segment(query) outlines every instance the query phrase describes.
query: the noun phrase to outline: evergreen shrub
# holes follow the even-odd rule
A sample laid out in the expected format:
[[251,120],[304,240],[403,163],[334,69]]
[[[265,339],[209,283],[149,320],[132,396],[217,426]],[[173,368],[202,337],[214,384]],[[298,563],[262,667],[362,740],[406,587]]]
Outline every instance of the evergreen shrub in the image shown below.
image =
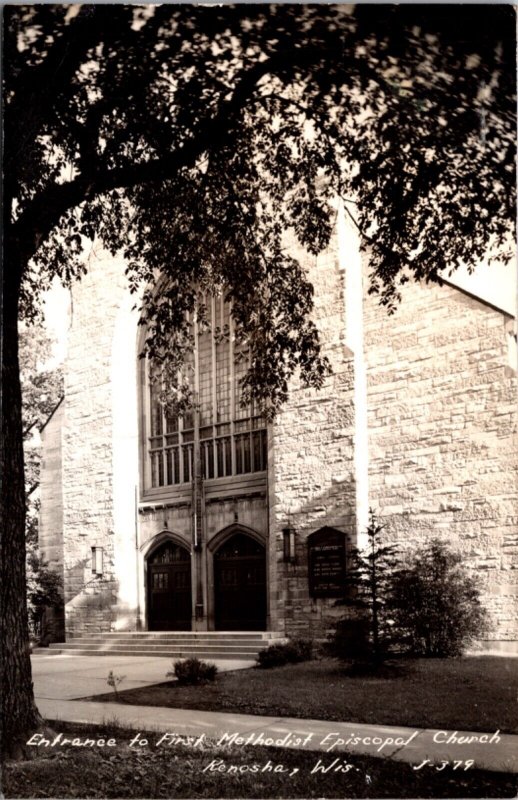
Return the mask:
[[480,602],[480,593],[474,578],[462,563],[462,557],[436,538],[403,559],[392,545],[388,544],[382,535],[383,527],[371,510],[367,536],[367,546],[361,551],[355,549],[351,550],[347,584],[343,597],[335,603],[356,610],[335,624],[326,648],[331,655],[345,661],[353,660],[381,665],[386,657],[396,654],[431,657],[448,657],[461,655],[471,642],[485,633],[488,623],[487,613]]
[[354,616],[348,611],[346,617],[336,623],[328,641],[327,649],[330,654],[343,660],[358,659],[374,664],[381,664],[389,652],[393,633],[389,613],[392,579],[395,570],[399,564],[399,557],[395,546],[387,543],[383,533],[385,526],[381,524],[372,509],[369,510],[369,525],[366,530],[366,546],[362,549],[352,548],[349,554],[349,566],[347,574],[347,584],[344,588],[344,596],[336,601],[336,606],[346,606],[356,611]]

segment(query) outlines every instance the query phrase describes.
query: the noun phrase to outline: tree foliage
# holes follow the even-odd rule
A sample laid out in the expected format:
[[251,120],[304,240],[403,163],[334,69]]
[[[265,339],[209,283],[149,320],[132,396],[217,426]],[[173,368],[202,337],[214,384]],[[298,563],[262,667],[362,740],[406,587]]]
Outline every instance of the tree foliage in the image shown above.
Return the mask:
[[42,323],[35,323],[31,325],[21,324],[19,357],[22,392],[22,414],[24,449],[25,489],[26,508],[25,537],[27,556],[26,580],[29,627],[33,636],[44,637],[43,623],[45,608],[59,608],[62,604],[62,579],[41,560],[38,550],[38,534],[40,503],[39,493],[41,461],[41,447],[40,430],[46,423],[63,397],[63,371],[59,365],[52,366],[52,340]]
[[60,365],[53,363],[52,348],[54,341],[43,324],[29,325],[22,324],[20,334],[20,348],[19,355],[23,400],[23,433],[25,440],[37,429],[41,429],[51,415],[63,394],[63,373]]
[[45,639],[44,620],[45,609],[60,609],[63,605],[63,597],[62,592],[63,588],[61,576],[54,570],[48,569],[48,564],[42,561],[34,545],[29,545],[27,556],[27,596],[29,615],[29,624],[32,634],[40,639]]
[[[186,345],[185,311],[193,309],[196,292],[223,286],[233,302],[235,321],[250,344],[252,361],[243,391],[274,411],[286,398],[288,377],[298,368],[306,385],[320,385],[329,368],[319,351],[317,332],[311,320],[312,289],[300,265],[286,247],[285,232],[290,228],[307,251],[316,254],[328,244],[333,224],[333,199],[338,195],[355,202],[363,245],[369,249],[373,290],[391,308],[407,276],[436,280],[462,262],[475,267],[491,245],[496,256],[509,256],[508,238],[514,223],[514,44],[511,8],[386,6],[381,8],[334,6],[164,6],[12,6],[6,11],[6,187],[14,237],[32,259],[23,282],[24,310],[30,315],[35,292],[57,272],[67,282],[82,273],[81,249],[84,238],[99,234],[110,249],[126,255],[131,286],[147,286],[143,316],[148,328],[148,349],[160,361],[174,344]],[[157,277],[168,276],[157,298]]]
[[438,540],[434,540],[412,555],[407,565],[399,569],[394,575],[391,594],[391,612],[399,642],[412,654],[433,657],[448,657],[460,655],[471,642],[485,633],[488,625],[487,613],[481,603],[479,590],[475,578],[463,567],[461,555],[454,552]]
[[25,465],[26,497],[28,505],[28,512],[32,510],[31,517],[35,516],[37,509],[31,509],[34,502],[34,492],[38,489],[41,459],[41,445],[39,433],[54,411],[63,396],[63,371],[59,365],[52,366],[52,340],[42,324],[26,325],[22,323],[20,334],[19,360],[22,395],[22,413]]
[[429,657],[449,657],[461,655],[474,640],[483,636],[488,630],[488,613],[481,603],[480,591],[475,578],[463,565],[461,556],[436,539],[403,557],[395,546],[385,544],[383,540],[383,527],[371,509],[369,525],[367,529],[368,545],[362,550],[352,549],[348,571],[346,596],[335,604],[356,609],[352,618],[347,617],[338,621],[329,642],[329,651],[342,660],[361,659],[379,665],[389,653]]

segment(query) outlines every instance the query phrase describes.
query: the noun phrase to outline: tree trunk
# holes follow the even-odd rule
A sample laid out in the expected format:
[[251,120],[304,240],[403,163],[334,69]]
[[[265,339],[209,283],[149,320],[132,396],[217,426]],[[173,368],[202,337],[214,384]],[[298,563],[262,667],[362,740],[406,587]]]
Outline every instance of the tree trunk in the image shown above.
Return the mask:
[[0,576],[2,601],[0,619],[2,642],[2,716],[3,724],[2,755],[18,756],[29,733],[43,724],[34,701],[30,653],[26,594],[25,505],[22,419],[21,414],[21,393],[18,358],[18,311],[22,254],[15,248],[4,248],[2,374],[2,471],[1,510],[2,515],[1,570]]

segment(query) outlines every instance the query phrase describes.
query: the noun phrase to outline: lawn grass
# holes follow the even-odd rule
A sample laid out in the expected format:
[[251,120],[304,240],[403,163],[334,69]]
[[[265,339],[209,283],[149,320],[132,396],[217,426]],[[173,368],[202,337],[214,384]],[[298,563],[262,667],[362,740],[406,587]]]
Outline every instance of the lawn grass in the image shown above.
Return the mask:
[[[518,662],[511,658],[481,656],[452,659],[419,659],[399,662],[387,675],[352,676],[336,660],[324,659],[270,669],[253,669],[219,674],[215,683],[199,687],[181,686],[174,681],[143,688],[119,691],[120,701],[132,704],[352,722],[356,723],[482,731],[518,732],[517,696],[518,686]],[[95,696],[95,700],[114,701],[113,693]],[[171,668],[164,662],[164,675]]]
[[[178,744],[164,748],[155,746],[160,734],[148,733],[149,746],[129,748],[129,741],[135,734],[121,730],[110,730],[55,722],[54,729],[82,737],[113,736],[118,744],[112,748],[81,749],[66,745],[57,751],[39,748],[32,760],[8,762],[4,770],[4,790],[6,798],[248,798],[510,798],[516,796],[516,776],[479,770],[455,771],[450,767],[440,772],[432,768],[417,771],[409,764],[364,756],[340,756],[338,760],[343,770],[349,765],[348,772],[311,773],[319,761],[328,767],[337,757],[319,752],[257,747],[221,747],[206,741],[201,748]],[[208,766],[217,761],[224,771],[212,771]],[[268,767],[282,766],[285,772],[276,772]],[[231,765],[237,772],[228,773]]]

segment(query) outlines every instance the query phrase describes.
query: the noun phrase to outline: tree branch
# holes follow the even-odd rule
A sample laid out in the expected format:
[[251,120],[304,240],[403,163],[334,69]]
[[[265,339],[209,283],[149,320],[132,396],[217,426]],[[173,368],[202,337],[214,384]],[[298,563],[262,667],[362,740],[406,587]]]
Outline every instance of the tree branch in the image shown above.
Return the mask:
[[28,140],[34,140],[45,121],[49,119],[54,107],[54,101],[70,83],[84,59],[87,52],[103,38],[104,26],[94,6],[81,6],[76,17],[68,24],[68,28],[53,44],[42,62],[23,71],[18,79],[14,81],[12,86],[7,85],[7,90],[13,99],[7,103],[6,139],[10,139],[10,145],[6,149],[5,170],[15,165]]
[[28,491],[26,491],[25,496],[26,500],[30,499],[29,498],[33,493],[39,486],[39,481],[32,485]]
[[27,261],[35,254],[40,244],[49,234],[64,213],[84,201],[112,190],[130,188],[140,183],[152,183],[173,177],[182,169],[193,166],[197,159],[214,144],[219,144],[231,130],[250,95],[260,80],[270,73],[285,70],[292,71],[299,65],[314,62],[328,51],[318,48],[294,49],[292,60],[285,52],[277,53],[264,61],[255,64],[246,71],[229,99],[223,101],[217,114],[201,121],[188,142],[168,154],[137,164],[130,163],[119,167],[98,166],[91,175],[79,175],[71,181],[63,184],[54,184],[42,190],[31,202],[11,228],[15,241],[24,242]]
[[28,427],[23,430],[23,438],[25,439],[26,437],[37,424],[37,421],[33,421]]
[[47,416],[45,420],[39,427],[40,434],[48,423],[64,399],[64,395],[61,395],[50,412]]
[[[351,220],[354,224],[361,235],[367,242],[371,240],[364,234],[358,222],[354,216],[346,205],[344,205],[344,209],[347,214]],[[342,197],[342,195],[339,195],[342,202],[347,203],[347,202],[357,204],[352,201]]]

